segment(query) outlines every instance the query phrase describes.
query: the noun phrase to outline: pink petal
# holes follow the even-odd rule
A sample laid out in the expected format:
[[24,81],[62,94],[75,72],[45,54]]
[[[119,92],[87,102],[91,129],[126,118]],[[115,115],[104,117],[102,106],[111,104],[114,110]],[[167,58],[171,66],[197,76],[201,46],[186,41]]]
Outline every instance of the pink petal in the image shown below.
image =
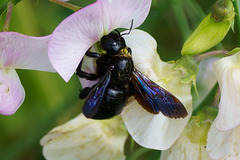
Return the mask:
[[4,70],[0,69],[0,114],[7,115],[13,115],[23,102],[25,97],[25,92],[23,87],[21,83],[15,70],[13,69]]
[[124,28],[129,29],[131,24],[132,19],[133,21],[133,28],[135,28],[141,25],[146,18],[149,12],[151,4],[151,0],[99,0],[97,1],[101,3],[104,21],[103,22],[104,28],[106,32],[112,31],[113,30],[117,28]]
[[104,35],[106,35],[114,29],[121,27],[130,29],[129,28],[131,24],[131,20],[134,19],[134,27],[138,26],[143,22],[147,15],[149,11],[151,3],[151,0],[100,0],[76,12],[67,18],[57,27],[53,33],[52,37],[49,44],[49,57],[52,64],[57,71],[63,78],[66,81],[68,81],[75,71],[86,51]]
[[49,71],[53,72],[55,71],[50,62],[48,58],[47,51],[48,43],[50,36],[42,37],[36,37],[26,36],[18,33],[12,32],[0,32],[0,66],[2,66],[5,68],[12,67],[22,69],[27,69],[45,71]]

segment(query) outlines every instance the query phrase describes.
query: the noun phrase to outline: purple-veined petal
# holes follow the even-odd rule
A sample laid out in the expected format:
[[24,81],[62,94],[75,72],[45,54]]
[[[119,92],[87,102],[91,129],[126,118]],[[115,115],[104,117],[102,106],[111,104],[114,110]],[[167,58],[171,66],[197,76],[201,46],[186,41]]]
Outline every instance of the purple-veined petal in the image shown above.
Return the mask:
[[146,18],[149,12],[151,4],[151,0],[99,0],[97,1],[101,3],[102,8],[104,21],[103,22],[104,27],[104,31],[108,33],[113,30],[117,28],[124,28],[129,29],[131,25],[131,21],[133,20],[133,28],[135,28],[141,25]]
[[240,159],[240,153],[239,155],[240,149],[240,127],[239,125],[233,129],[228,131],[223,132],[218,130],[216,127],[216,120],[215,120],[212,125],[208,133],[207,144],[207,150],[209,153],[209,155],[212,159],[217,160],[236,160]]
[[186,125],[190,117],[192,110],[191,84],[185,84],[181,82],[181,71],[177,69],[173,69],[173,65],[167,63],[160,60],[159,56],[156,51],[157,44],[155,40],[149,35],[145,32],[138,30],[132,30],[130,35],[123,36],[128,46],[132,49],[133,60],[135,67],[139,70],[145,75],[169,91],[173,94],[183,103],[186,108],[188,112],[188,116],[183,119],[171,119],[164,116],[160,113],[156,115],[151,114],[144,109],[132,98],[129,101],[128,105],[124,109],[122,113],[122,117],[127,128],[129,132],[135,141],[139,144],[145,147],[150,148],[162,150],[168,149],[176,140]]
[[109,33],[113,30],[120,27],[129,29],[132,18],[134,21],[134,27],[139,26],[144,20],[148,14],[151,4],[151,0],[100,0],[76,12],[64,20],[54,31],[49,44],[49,57],[52,64],[57,71],[63,78],[66,82],[69,80],[75,71],[82,58],[88,49],[95,43],[100,40],[103,35],[107,35]]
[[0,69],[0,114],[7,115],[13,115],[23,102],[25,97],[25,92],[23,87],[15,70],[13,69]]
[[48,46],[48,42],[50,38],[50,36],[40,37],[33,37],[24,35],[14,32],[0,32],[0,67],[7,68],[29,69],[33,70],[48,71],[53,72],[55,71],[50,62],[48,58],[47,50]]

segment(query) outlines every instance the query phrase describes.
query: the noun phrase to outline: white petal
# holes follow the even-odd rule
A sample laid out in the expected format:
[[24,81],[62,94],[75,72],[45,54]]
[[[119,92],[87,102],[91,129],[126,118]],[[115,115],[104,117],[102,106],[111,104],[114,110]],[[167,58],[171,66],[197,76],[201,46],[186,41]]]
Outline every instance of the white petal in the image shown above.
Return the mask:
[[109,33],[114,29],[121,27],[125,27],[129,29],[131,24],[131,20],[134,19],[134,27],[139,26],[145,19],[149,11],[151,3],[151,0],[106,0],[104,1],[100,0],[76,12],[67,18],[57,27],[53,33],[52,37],[49,44],[49,57],[51,62],[58,73],[62,76],[65,81],[68,81],[75,71],[82,58],[88,49],[95,43],[100,40],[103,35],[107,35]]
[[25,97],[25,92],[23,87],[15,70],[14,69],[10,69],[6,70],[0,69],[0,114],[7,115],[13,115],[23,102]]
[[239,100],[240,94],[240,78],[239,80],[240,74],[240,53],[239,53],[232,56],[223,58],[218,61],[213,65],[213,69],[217,77],[221,91],[221,97],[219,105],[219,112],[216,119],[216,124],[218,129],[224,131],[230,130],[240,124],[240,98]]
[[0,35],[0,67],[8,68],[15,67],[13,68],[23,69],[27,69],[44,71],[48,71],[53,72],[55,71],[51,65],[47,54],[48,42],[50,38],[50,36],[42,37],[36,37],[26,36],[18,33],[12,32],[1,32]]
[[135,141],[139,144],[145,147],[150,148],[164,150],[169,148],[173,144],[180,134],[187,123],[190,117],[192,110],[192,99],[190,91],[191,89],[191,84],[183,84],[181,81],[181,71],[173,69],[173,65],[161,61],[156,51],[156,43],[154,39],[149,35],[145,32],[138,30],[134,30],[128,35],[124,36],[127,44],[132,50],[132,54],[135,67],[152,80],[156,82],[161,86],[165,88],[173,94],[183,103],[187,110],[189,115],[183,119],[171,119],[164,116],[160,113],[156,115],[151,114],[145,110],[133,99],[130,100],[128,104],[122,112],[122,116],[125,124],[129,132]]
[[212,69],[212,64],[218,60],[219,60],[219,58],[213,57],[206,59],[202,61],[201,62],[199,66],[199,71],[197,75],[197,81],[196,79],[198,91],[199,96],[196,95],[194,100],[193,98],[193,106],[197,106],[205,99],[207,95],[211,90],[217,82],[217,80]]
[[65,124],[62,125],[55,128],[46,135],[40,142],[43,147],[43,153],[45,158],[49,160],[80,160],[92,160],[90,159],[102,160],[125,159],[124,152],[123,154],[124,144],[128,135],[126,130],[122,124],[120,118],[116,117],[113,119],[99,121],[97,120],[86,119],[81,113],[80,115]]
[[240,158],[240,126],[238,126],[231,130],[225,132],[219,131],[216,127],[216,122],[215,120],[211,127],[208,134],[207,145],[207,150],[209,153],[210,157],[214,159],[215,160],[239,160]]
[[171,148],[165,151],[162,151],[160,160],[211,160],[211,159],[208,155],[206,148],[206,132],[209,128],[211,124],[203,124],[206,126],[203,126],[197,127],[195,121],[190,121],[179,138],[174,144]]

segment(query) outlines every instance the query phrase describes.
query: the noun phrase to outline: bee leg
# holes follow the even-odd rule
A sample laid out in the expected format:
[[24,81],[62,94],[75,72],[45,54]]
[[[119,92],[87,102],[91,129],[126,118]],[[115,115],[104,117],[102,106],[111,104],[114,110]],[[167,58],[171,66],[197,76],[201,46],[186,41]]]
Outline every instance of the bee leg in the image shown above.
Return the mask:
[[82,68],[81,70],[82,66],[83,58],[78,66],[76,72],[76,76],[77,74],[80,78],[84,78],[88,80],[96,80],[99,76],[97,74],[91,73],[87,73],[83,71],[82,72]]
[[92,52],[88,50],[85,54],[86,56],[94,58],[100,58],[102,56],[98,53],[94,52]]
[[85,99],[93,88],[94,88],[95,85],[91,87],[86,87],[81,90],[80,91],[79,98],[81,99]]

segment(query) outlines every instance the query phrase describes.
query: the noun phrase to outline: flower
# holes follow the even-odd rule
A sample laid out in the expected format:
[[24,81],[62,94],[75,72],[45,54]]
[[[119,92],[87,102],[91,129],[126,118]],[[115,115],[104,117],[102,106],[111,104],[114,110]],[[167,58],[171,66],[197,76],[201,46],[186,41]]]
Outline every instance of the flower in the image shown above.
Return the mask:
[[133,28],[135,28],[142,24],[149,12],[151,4],[151,0],[96,0],[98,1],[86,7],[81,9],[70,16],[63,21],[61,23],[54,31],[50,40],[49,45],[49,58],[53,66],[56,70],[62,77],[66,81],[68,81],[76,70],[81,60],[88,49],[94,44],[101,39],[102,36],[106,35],[115,29],[120,28],[125,28],[129,29],[133,19]]
[[205,124],[199,127],[196,123],[194,119],[192,119],[188,124],[178,139],[171,148],[167,150],[162,152],[160,160],[194,160],[211,160],[211,159],[208,155],[206,148],[207,138],[207,133],[210,127],[210,125],[208,122]]
[[206,106],[199,112],[198,112],[196,116],[192,117],[192,118],[188,123],[184,130],[176,142],[172,145],[170,149],[163,151],[162,152],[160,160],[171,160],[175,159],[180,160],[208,160],[212,159],[210,158],[206,149],[207,141],[207,134],[212,123],[217,114],[217,108],[215,107],[210,106]]
[[217,78],[221,91],[221,96],[219,106],[219,112],[216,118],[216,126],[219,130],[223,131],[227,131],[232,129],[239,125],[240,123],[240,107],[239,109],[240,101],[239,97],[240,95],[240,83],[239,79],[240,73],[240,52],[237,53],[231,56],[223,58],[219,60],[213,64],[213,70]]
[[212,125],[208,133],[207,144],[207,150],[209,153],[209,155],[212,159],[217,160],[236,160],[240,159],[240,153],[239,155],[240,149],[240,125],[239,125],[233,129],[223,132],[224,131],[219,131],[216,127],[216,120],[215,120]]
[[157,46],[156,42],[150,35],[143,31],[139,30],[132,30],[129,35],[124,36],[127,46],[131,48],[132,52],[132,56],[135,68],[152,80],[169,91],[177,97],[183,104],[187,110],[188,114],[187,118],[181,119],[171,119],[167,117],[160,113],[156,115],[151,114],[141,107],[138,103],[134,98],[129,98],[129,102],[122,112],[122,117],[125,124],[130,134],[135,141],[139,144],[145,147],[155,149],[164,150],[169,148],[176,140],[189,120],[192,110],[192,97],[190,92],[192,82],[184,83],[181,81],[182,77],[182,72],[179,68],[174,68],[175,64],[171,64],[161,61],[161,60],[156,50]]
[[25,97],[25,92],[15,69],[25,69],[45,71],[49,71],[53,72],[54,70],[50,63],[48,59],[47,52],[47,47],[50,36],[42,37],[32,37],[13,32],[0,32],[0,97],[0,114],[7,115],[13,115],[23,102]]
[[[185,106],[189,115],[183,119],[171,119],[160,114],[156,115],[151,114],[141,107],[134,98],[130,98],[128,104],[122,112],[122,117],[128,131],[136,142],[144,147],[158,149],[166,149],[171,146],[180,134],[190,117],[192,110],[191,83],[182,83],[182,71],[178,69],[173,69],[175,64],[169,64],[160,60],[158,53],[156,51],[156,42],[148,33],[138,30],[132,30],[130,34],[124,36],[127,46],[132,49],[132,54],[135,67],[151,79],[174,94]],[[53,33],[49,43],[49,57],[52,64],[65,81],[68,81],[75,71],[86,51],[94,45],[104,35],[106,35],[116,28],[130,28],[131,22],[133,19],[133,28],[139,26],[145,19],[150,9],[151,1],[149,0],[98,0],[98,1],[80,10],[67,18],[57,27]],[[89,73],[95,70],[93,63],[83,63],[83,70]],[[89,87],[94,83],[80,79],[81,83],[83,87]]]
[[99,121],[85,118],[85,117],[82,113],[70,121],[66,123],[51,130],[47,135],[42,138],[40,143],[43,147],[43,154],[46,159],[51,160],[70,160],[79,159],[88,160],[92,159],[105,160],[111,160],[115,159],[120,160],[125,160],[124,149],[124,145],[126,140],[128,136],[126,129],[122,124],[121,117],[117,116],[112,119]]

